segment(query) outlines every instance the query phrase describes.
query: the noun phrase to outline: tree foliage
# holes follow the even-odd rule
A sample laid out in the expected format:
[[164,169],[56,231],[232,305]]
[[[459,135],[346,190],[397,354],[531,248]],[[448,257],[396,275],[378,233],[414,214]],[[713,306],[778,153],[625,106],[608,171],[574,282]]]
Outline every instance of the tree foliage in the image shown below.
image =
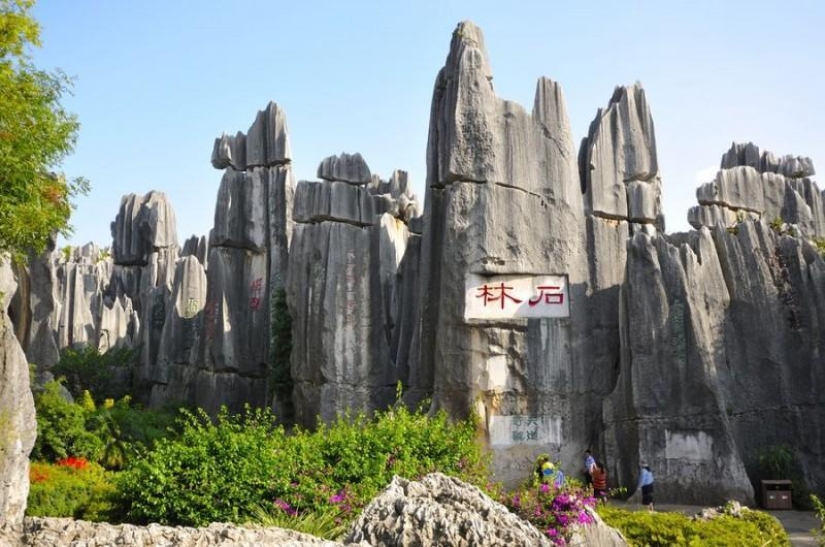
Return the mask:
[[40,251],[46,246],[55,231],[67,235],[72,231],[68,221],[72,210],[72,199],[88,191],[88,183],[82,178],[68,180],[57,168],[75,146],[79,125],[75,116],[65,111],[59,102],[71,88],[71,79],[59,70],[53,72],[37,69],[31,62],[28,50],[40,45],[39,26],[30,13],[35,0],[0,0],[0,118],[0,251],[23,253],[29,250]]

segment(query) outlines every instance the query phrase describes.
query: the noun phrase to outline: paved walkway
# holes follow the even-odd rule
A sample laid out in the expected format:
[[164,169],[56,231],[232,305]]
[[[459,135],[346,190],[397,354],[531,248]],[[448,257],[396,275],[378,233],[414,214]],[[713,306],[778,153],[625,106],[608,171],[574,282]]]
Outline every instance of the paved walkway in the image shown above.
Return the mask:
[[[810,530],[818,527],[819,523],[813,511],[807,511],[786,510],[782,511],[766,511],[779,520],[789,534],[793,547],[816,547],[816,541]],[[692,516],[700,512],[706,507],[700,506],[669,504],[656,504],[656,511],[679,512]],[[646,508],[637,503],[629,503],[617,500],[611,500],[610,504],[630,510],[646,510]]]

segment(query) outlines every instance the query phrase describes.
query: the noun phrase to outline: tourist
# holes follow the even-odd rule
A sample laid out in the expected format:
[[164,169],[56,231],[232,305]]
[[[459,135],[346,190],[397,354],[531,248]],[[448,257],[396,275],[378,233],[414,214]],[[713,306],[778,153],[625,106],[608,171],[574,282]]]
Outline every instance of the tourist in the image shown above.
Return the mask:
[[563,472],[559,469],[550,461],[550,457],[546,454],[541,454],[537,460],[537,464],[536,473],[538,477],[538,481],[543,484],[552,484],[558,488],[560,488],[564,485],[565,477]]
[[592,455],[589,449],[584,452],[585,457],[584,462],[585,485],[591,485],[592,479],[592,474],[596,464],[595,458]]
[[641,488],[642,500],[642,504],[647,506],[650,511],[654,511],[654,477],[651,468],[646,464],[642,464],[642,467],[637,487],[637,491]]
[[601,462],[596,462],[593,467],[592,474],[591,472],[593,492],[595,497],[599,500],[607,501],[607,473],[605,468]]

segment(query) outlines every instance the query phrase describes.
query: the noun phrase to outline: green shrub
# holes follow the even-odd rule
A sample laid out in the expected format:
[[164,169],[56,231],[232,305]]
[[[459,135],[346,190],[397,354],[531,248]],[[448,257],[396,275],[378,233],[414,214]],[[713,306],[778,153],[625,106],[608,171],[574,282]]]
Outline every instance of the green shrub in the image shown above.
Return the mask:
[[767,513],[756,511],[742,510],[742,518],[726,514],[710,520],[692,519],[680,513],[675,513],[640,511],[635,512],[604,505],[598,507],[597,511],[607,524],[620,530],[627,539],[630,546],[645,547],[667,547],[674,546],[697,547],[748,547],[765,545],[790,547],[788,536],[779,522]]
[[284,434],[282,428],[273,428],[271,415],[265,410],[247,411],[243,416],[230,416],[224,408],[214,424],[203,410],[195,414],[184,411],[181,436],[174,439],[160,439],[146,457],[139,460],[118,479],[119,490],[123,494],[130,519],[138,522],[155,521],[166,524],[181,524],[202,525],[219,521],[243,522],[252,519],[257,508],[272,500],[271,478],[284,463],[274,451]]
[[819,547],[825,547],[825,505],[816,494],[811,494],[810,499],[819,523],[819,528],[811,531],[815,538]]
[[33,460],[53,461],[71,456],[82,457],[101,464],[108,469],[120,469],[144,446],[149,447],[158,439],[167,435],[174,422],[173,415],[165,411],[148,410],[132,407],[128,396],[116,401],[108,399],[98,406],[88,391],[83,392],[78,402],[73,402],[66,397],[59,382],[53,381],[45,384],[42,390],[35,394],[36,415],[38,434],[31,456]]
[[34,516],[67,517],[93,521],[106,521],[117,520],[121,514],[116,501],[116,490],[111,474],[98,465],[81,458],[66,458],[55,464],[35,462],[30,465],[30,488],[27,509],[27,515]]
[[420,411],[413,413],[403,407],[377,414],[372,420],[360,415],[345,415],[314,433],[299,428],[288,436],[281,427],[273,427],[274,417],[267,410],[248,411],[240,416],[231,416],[223,409],[214,423],[202,412],[195,414],[186,413],[179,437],[159,440],[152,451],[129,467],[119,482],[119,489],[126,501],[130,519],[139,522],[153,521],[168,524],[201,525],[217,521],[249,522],[261,520],[261,512],[286,522],[311,521],[333,514],[343,522],[353,519],[364,505],[397,474],[414,479],[433,471],[440,471],[479,484],[486,478],[486,460],[475,441],[475,424],[473,420],[451,424],[442,412],[430,418]]
[[42,390],[34,395],[36,411],[37,437],[31,456],[33,460],[53,461],[71,456],[83,457],[91,461],[97,461],[103,454],[104,444],[97,436],[85,427],[89,411],[82,406],[67,399],[62,392],[62,385],[55,380],[45,384]]
[[88,345],[80,349],[68,348],[64,350],[59,361],[52,369],[53,374],[57,377],[61,376],[65,378],[67,388],[74,398],[80,398],[83,392],[87,390],[98,400],[109,398],[121,398],[127,394],[126,387],[118,382],[115,373],[117,369],[129,368],[133,365],[137,356],[137,349],[127,348],[112,349],[102,354],[94,346]]

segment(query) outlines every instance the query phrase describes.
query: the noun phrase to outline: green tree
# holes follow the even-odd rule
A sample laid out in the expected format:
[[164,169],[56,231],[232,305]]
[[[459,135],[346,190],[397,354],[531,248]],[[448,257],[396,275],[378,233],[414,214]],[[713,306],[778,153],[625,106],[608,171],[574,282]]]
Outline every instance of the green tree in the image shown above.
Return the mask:
[[67,236],[71,231],[69,219],[73,206],[72,199],[88,191],[88,182],[81,178],[68,180],[57,168],[74,147],[79,127],[75,116],[65,111],[59,101],[71,88],[71,80],[61,71],[50,72],[38,69],[31,63],[29,50],[40,45],[40,27],[29,13],[35,0],[0,0],[0,118],[0,251],[19,253],[43,251],[55,231]]

